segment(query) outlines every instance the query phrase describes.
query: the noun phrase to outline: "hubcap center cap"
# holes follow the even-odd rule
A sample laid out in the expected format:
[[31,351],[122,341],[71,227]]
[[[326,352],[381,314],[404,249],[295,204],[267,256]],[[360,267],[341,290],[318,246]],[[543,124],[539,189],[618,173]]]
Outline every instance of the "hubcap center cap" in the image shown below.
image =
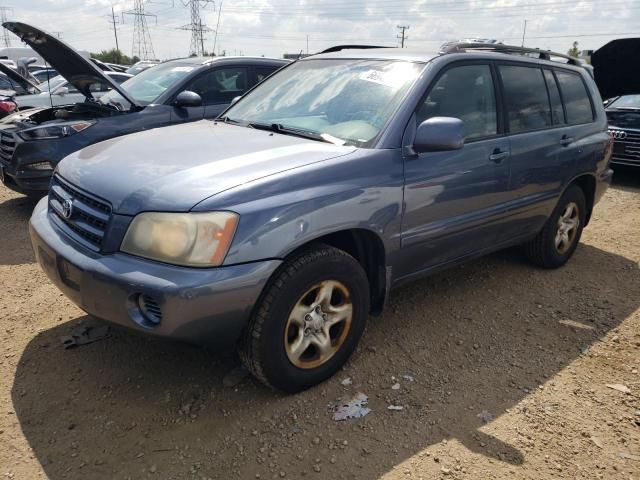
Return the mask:
[[316,307],[316,308],[311,310],[307,315],[305,319],[307,325],[311,330],[316,332],[321,330],[325,323],[324,314],[321,308]]

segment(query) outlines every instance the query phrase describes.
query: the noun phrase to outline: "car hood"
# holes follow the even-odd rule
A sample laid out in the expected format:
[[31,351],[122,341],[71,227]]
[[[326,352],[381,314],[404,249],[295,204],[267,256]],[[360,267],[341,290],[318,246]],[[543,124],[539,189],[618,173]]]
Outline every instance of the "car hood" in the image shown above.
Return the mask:
[[609,126],[615,127],[624,128],[640,129],[640,111],[627,111],[610,109],[606,111]]
[[91,146],[67,156],[58,166],[58,174],[88,192],[110,202],[115,213],[134,215],[142,211],[188,211],[204,199],[226,190],[269,175],[351,153],[356,148],[335,145],[217,122],[204,120],[196,122],[145,131],[112,139]]
[[16,22],[4,22],[3,27],[15,34],[38,54],[61,75],[66,79],[88,98],[93,98],[89,88],[95,83],[107,84],[133,105],[138,105],[117,83],[112,80],[91,62],[84,58],[72,48],[57,38],[27,24]]
[[601,94],[604,99],[630,94],[640,93],[640,77],[637,72],[637,67],[640,62],[640,38],[629,38],[613,40],[594,52],[591,57],[591,62],[594,68],[594,77]]
[[21,75],[13,69],[1,63],[0,64],[0,72],[4,73],[8,77],[14,82],[21,86],[27,91],[33,90],[35,92],[41,92],[40,88],[32,82]]

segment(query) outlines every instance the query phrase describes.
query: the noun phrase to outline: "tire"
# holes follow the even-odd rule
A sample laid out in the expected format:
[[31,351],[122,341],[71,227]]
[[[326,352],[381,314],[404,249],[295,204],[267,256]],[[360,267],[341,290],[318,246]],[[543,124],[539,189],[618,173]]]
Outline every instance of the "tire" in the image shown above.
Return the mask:
[[344,251],[325,245],[319,245],[295,255],[286,261],[273,276],[255,307],[252,317],[239,346],[239,354],[245,365],[256,378],[269,387],[292,393],[304,390],[325,380],[339,370],[352,354],[364,330],[369,311],[370,291],[366,274],[358,262]]
[[[573,254],[580,240],[586,217],[586,200],[582,189],[574,185],[568,188],[560,199],[554,210],[542,229],[535,238],[524,245],[527,257],[533,264],[545,268],[558,268],[564,265]],[[560,228],[568,229],[567,215],[571,206],[577,210],[576,214],[571,214],[571,218],[575,218],[577,224],[574,229],[569,230],[558,246],[557,242],[557,235],[561,235]]]

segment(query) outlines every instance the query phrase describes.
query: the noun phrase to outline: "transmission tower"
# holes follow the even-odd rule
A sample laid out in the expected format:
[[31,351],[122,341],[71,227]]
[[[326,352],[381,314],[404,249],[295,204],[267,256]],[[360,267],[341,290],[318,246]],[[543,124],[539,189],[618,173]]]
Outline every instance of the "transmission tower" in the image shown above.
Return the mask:
[[154,17],[157,23],[157,18],[155,15],[145,12],[145,0],[134,0],[134,8],[123,13],[125,14],[134,16],[134,26],[133,41],[132,56],[136,56],[142,60],[151,60],[155,59],[155,56],[151,39],[147,23],[147,17]]
[[201,8],[205,8],[209,4],[214,4],[214,0],[189,0],[185,3],[183,0],[184,5],[190,7],[191,20],[190,24],[178,28],[184,30],[191,31],[191,39],[189,53],[191,55],[201,56],[205,54],[204,42],[205,40],[204,33],[213,30],[205,25],[203,25],[200,13]]
[[[2,24],[8,20],[7,15],[9,13],[13,13],[13,9],[10,7],[0,6],[0,16]],[[5,47],[11,47],[11,41],[8,30],[3,28],[3,43]]]

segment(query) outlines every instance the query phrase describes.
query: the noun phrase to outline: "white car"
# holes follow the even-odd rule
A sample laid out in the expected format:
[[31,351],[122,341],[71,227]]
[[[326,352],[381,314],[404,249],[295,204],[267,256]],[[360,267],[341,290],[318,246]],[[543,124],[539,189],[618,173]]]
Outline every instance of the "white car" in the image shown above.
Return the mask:
[[[20,110],[31,108],[68,105],[85,101],[86,96],[78,90],[62,76],[58,75],[48,81],[37,86],[42,92],[37,94],[16,96],[15,100]],[[104,84],[97,83],[90,86],[91,93],[93,98],[98,98],[109,91],[111,88]],[[107,71],[103,73],[119,84],[129,79],[132,75],[124,73]]]

